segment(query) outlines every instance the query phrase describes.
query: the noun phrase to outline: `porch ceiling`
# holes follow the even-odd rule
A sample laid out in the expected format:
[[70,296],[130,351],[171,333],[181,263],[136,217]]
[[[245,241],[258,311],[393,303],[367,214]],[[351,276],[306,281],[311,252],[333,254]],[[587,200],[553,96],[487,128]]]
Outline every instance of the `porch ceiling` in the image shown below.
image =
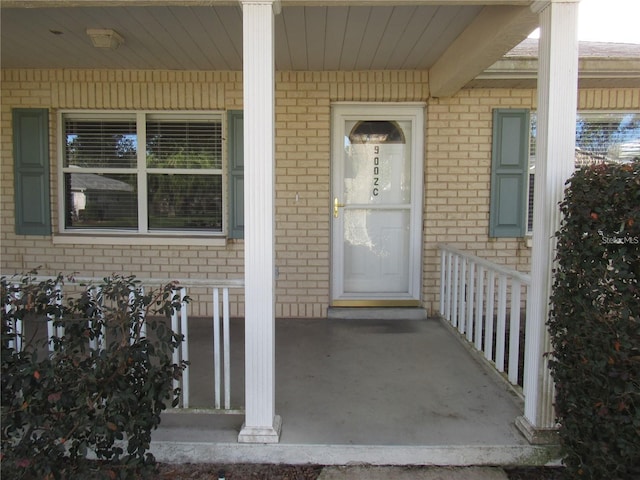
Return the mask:
[[[460,0],[381,2],[289,2],[284,0],[281,13],[275,17],[276,70],[378,70],[393,69],[430,70],[436,83],[460,88],[525,38],[537,25],[537,16],[529,7],[532,1]],[[71,1],[51,0],[47,2],[3,0],[1,12],[1,68],[151,69],[184,70],[242,70],[242,13],[238,2],[194,1],[173,2],[164,0],[102,1]],[[115,30],[124,38],[124,43],[114,50],[94,48],[85,31],[90,28],[107,28]]]

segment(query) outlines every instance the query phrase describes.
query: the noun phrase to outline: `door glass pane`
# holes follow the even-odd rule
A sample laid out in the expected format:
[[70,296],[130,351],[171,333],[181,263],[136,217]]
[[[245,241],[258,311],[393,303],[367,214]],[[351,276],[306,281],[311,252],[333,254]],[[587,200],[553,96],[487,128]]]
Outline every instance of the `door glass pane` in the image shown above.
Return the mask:
[[388,205],[409,204],[411,200],[410,161],[410,150],[406,132],[410,132],[410,122],[394,122],[378,121],[374,122],[352,121],[346,123],[346,129],[349,134],[345,139],[344,204],[349,205]]
[[344,283],[345,293],[407,293],[409,286],[409,240],[410,218],[408,209],[393,210],[350,209],[344,211],[344,248],[345,268]]

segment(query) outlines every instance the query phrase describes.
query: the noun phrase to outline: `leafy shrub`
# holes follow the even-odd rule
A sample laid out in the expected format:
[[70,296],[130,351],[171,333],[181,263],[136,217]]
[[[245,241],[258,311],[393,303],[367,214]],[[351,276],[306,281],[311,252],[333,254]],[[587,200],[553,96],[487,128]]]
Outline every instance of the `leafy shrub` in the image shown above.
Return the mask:
[[[64,283],[63,277],[38,283],[28,276],[19,280],[2,278],[2,359],[1,368],[2,478],[76,479],[99,478],[139,478],[154,469],[155,459],[148,451],[152,431],[159,425],[161,413],[169,403],[177,404],[179,391],[173,388],[173,380],[179,379],[186,364],[173,364],[172,353],[183,339],[166,326],[166,321],[153,315],[167,317],[181,305],[173,284],[146,293],[134,277],[116,276],[104,279],[101,284],[87,287],[78,297],[63,300],[55,285]],[[28,324],[45,323],[48,318],[55,326],[64,328],[64,333],[39,341],[14,331],[15,320],[21,320]],[[16,340],[23,340],[23,349],[16,349]]]
[[557,234],[557,263],[549,324],[553,349],[550,365],[556,385],[556,410],[560,425],[560,436],[568,477],[599,480],[640,479],[640,161],[624,165],[600,165],[580,170],[569,180],[565,198],[560,206],[563,216],[561,227]]

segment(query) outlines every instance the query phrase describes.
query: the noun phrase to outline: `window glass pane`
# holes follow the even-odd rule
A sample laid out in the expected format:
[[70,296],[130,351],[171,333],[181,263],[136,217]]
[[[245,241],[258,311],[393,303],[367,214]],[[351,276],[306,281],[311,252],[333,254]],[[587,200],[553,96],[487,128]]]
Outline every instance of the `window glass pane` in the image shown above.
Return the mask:
[[190,120],[186,121],[147,121],[147,168],[201,168],[218,169],[222,168],[222,129],[221,122],[217,120],[204,121],[200,120],[196,121]]
[[148,195],[149,229],[169,230],[173,229],[186,230],[203,230],[222,231],[222,179],[220,175],[149,174],[148,179]]
[[[610,112],[585,112],[577,114],[576,133],[575,166],[577,168],[593,164],[609,162],[624,163],[640,159],[640,113]],[[530,173],[528,222],[530,231],[532,230],[533,218],[533,200],[537,131],[536,113],[531,113]]]
[[65,132],[65,152],[64,167],[101,168],[135,168],[137,152],[137,138],[135,121],[119,120],[82,120],[66,119],[64,124]]
[[640,157],[640,114],[634,113],[625,114],[615,113],[587,113],[578,115],[576,137],[576,166],[587,165],[592,163],[611,162],[627,162]]
[[72,228],[137,229],[137,203],[136,176],[131,174],[110,174],[66,173],[64,177],[65,187],[65,206],[66,228]]
[[[222,232],[223,225],[222,168],[222,120],[220,115],[193,113],[145,113],[144,131],[137,132],[139,114],[128,112],[95,112],[79,113],[69,112],[63,118],[64,152],[62,186],[65,200],[63,215],[66,229],[108,229],[133,230],[143,233],[160,230]],[[148,211],[147,226],[139,224],[138,205],[145,201]],[[138,163],[138,140],[145,138],[145,163]],[[146,175],[146,189],[138,191],[138,175]],[[115,168],[122,169],[112,174]]]
[[527,231],[533,231],[533,213],[534,191],[534,185],[535,175],[530,173],[529,178],[528,187],[528,199],[527,222]]

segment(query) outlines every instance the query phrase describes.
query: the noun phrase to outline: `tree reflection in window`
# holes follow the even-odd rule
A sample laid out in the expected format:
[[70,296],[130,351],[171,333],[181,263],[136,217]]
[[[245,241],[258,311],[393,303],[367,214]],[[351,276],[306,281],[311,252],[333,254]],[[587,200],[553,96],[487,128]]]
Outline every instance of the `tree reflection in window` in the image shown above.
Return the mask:
[[363,144],[372,143],[376,144],[391,143],[406,143],[403,131],[395,121],[388,121],[366,120],[357,123],[353,128],[349,136],[350,142],[354,144]]

